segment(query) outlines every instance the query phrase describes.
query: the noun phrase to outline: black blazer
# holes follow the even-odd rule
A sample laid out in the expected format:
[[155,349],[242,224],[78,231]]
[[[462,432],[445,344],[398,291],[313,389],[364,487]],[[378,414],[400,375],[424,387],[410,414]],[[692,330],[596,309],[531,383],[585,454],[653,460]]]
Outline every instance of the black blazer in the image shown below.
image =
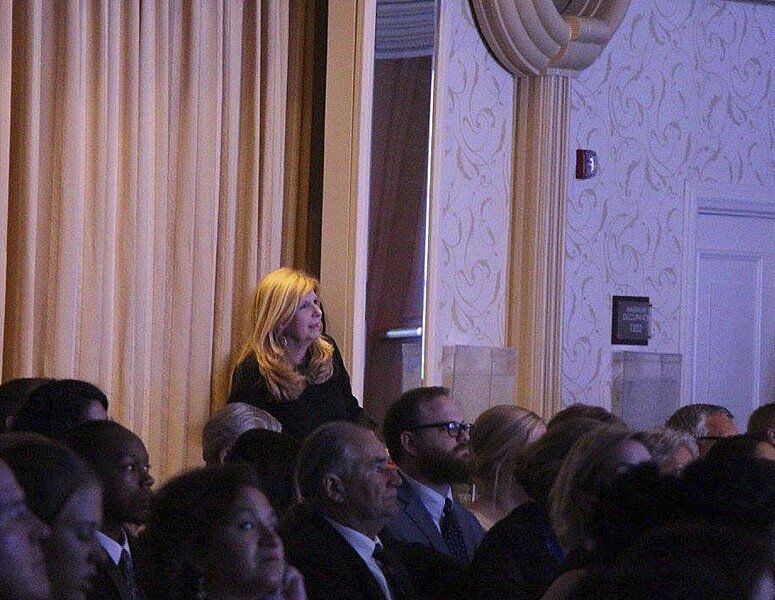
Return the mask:
[[232,377],[232,384],[228,402],[241,402],[251,404],[272,414],[282,425],[284,433],[299,439],[303,439],[319,426],[327,422],[340,420],[358,422],[363,419],[363,412],[352,393],[349,376],[345,368],[340,352],[331,338],[325,338],[334,344],[333,373],[330,379],[320,384],[308,385],[297,399],[281,401],[274,397],[269,390],[265,379],[260,371],[256,357],[252,354],[243,360],[236,368]]
[[[86,595],[87,600],[132,600],[131,593],[126,584],[120,569],[113,561],[105,550],[100,546],[101,557],[97,565],[97,573],[91,591]],[[132,564],[137,565],[137,558],[136,545],[131,537],[128,540],[133,559]],[[144,599],[135,567],[135,577],[141,596],[138,600]]]
[[[345,539],[319,513],[302,503],[292,509],[281,529],[281,535],[284,541],[287,558],[303,575],[309,600],[385,600],[382,589],[365,563]],[[393,577],[400,589],[394,595],[394,600],[407,600],[418,598],[411,580],[398,557],[386,545],[385,550],[390,563]]]

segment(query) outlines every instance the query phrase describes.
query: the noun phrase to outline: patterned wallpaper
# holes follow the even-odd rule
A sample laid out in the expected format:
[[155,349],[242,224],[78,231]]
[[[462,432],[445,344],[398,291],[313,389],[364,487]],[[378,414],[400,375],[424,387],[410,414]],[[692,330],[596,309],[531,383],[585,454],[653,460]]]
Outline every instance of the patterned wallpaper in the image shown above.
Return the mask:
[[474,23],[468,0],[443,0],[440,5],[441,35],[447,37],[441,45],[448,49],[445,56],[445,81],[441,82],[444,95],[442,176],[440,204],[440,236],[431,252],[436,252],[439,287],[435,301],[438,335],[434,342],[439,346],[456,344],[502,346],[505,339],[505,296],[506,292],[513,132],[513,79],[493,59],[482,42]]
[[775,189],[775,7],[720,0],[633,0],[625,21],[599,60],[572,84],[571,147],[596,149],[600,162],[600,175],[589,181],[570,180],[566,238],[563,379],[564,403],[581,401],[610,406],[611,391],[610,297],[615,294],[650,296],[653,306],[653,336],[648,351],[679,352],[680,338],[683,230],[683,210],[686,182]]

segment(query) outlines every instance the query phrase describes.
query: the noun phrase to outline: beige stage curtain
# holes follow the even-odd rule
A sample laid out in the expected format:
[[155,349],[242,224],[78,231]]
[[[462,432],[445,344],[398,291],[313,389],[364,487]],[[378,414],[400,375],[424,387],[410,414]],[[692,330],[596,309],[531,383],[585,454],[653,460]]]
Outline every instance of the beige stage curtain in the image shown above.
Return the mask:
[[3,380],[30,375],[71,376],[96,382],[110,395],[112,417],[139,433],[149,448],[155,475],[164,477],[201,461],[200,432],[213,406],[224,401],[230,357],[245,335],[245,316],[253,287],[264,274],[279,266],[282,245],[285,118],[289,21],[287,0],[23,0],[0,0],[0,243],[3,247],[0,282]]

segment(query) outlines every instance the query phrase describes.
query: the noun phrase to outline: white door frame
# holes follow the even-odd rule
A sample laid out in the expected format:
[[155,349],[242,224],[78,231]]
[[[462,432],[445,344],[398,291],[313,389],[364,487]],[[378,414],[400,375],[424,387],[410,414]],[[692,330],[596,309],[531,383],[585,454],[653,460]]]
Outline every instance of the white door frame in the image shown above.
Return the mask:
[[680,334],[680,342],[679,349],[682,355],[681,405],[695,403],[693,384],[696,331],[695,315],[696,302],[697,250],[696,246],[697,230],[697,216],[702,214],[711,215],[766,218],[775,219],[775,189],[741,186],[724,186],[686,182],[684,197],[684,240],[682,266],[683,275]]
[[329,3],[327,49],[323,191],[321,245],[321,292],[326,308],[327,328],[338,344],[351,379],[353,394],[362,401],[365,352],[365,306],[368,250],[368,224],[372,105],[376,12],[376,0],[338,0]]

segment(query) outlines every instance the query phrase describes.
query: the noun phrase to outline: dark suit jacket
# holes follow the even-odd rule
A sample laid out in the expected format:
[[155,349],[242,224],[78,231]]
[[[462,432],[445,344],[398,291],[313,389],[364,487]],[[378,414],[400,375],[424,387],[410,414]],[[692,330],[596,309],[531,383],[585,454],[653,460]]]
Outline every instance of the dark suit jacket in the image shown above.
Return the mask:
[[[451,555],[450,551],[435,524],[432,517],[422,503],[419,497],[405,479],[398,491],[399,510],[395,517],[386,527],[386,531],[390,536],[408,543],[418,543],[432,548],[447,555]],[[474,553],[484,535],[484,531],[474,516],[458,503],[454,501],[453,509],[458,522],[463,533],[469,558],[473,559]]]
[[[327,520],[304,503],[291,510],[281,528],[281,535],[284,541],[287,558],[303,575],[309,600],[384,600],[382,589],[365,563],[350,545],[330,524]],[[398,557],[385,547],[390,559],[391,570],[402,591],[394,595],[394,600],[409,600],[418,597],[410,579]]]
[[[97,567],[97,574],[94,580],[92,589],[87,595],[87,600],[131,600],[131,594],[125,583],[124,577],[119,567],[115,564],[107,553],[104,548],[100,547],[101,557]],[[128,540],[134,564],[137,564],[137,558],[136,545],[131,537]],[[139,587],[139,582],[135,573],[136,580]]]

